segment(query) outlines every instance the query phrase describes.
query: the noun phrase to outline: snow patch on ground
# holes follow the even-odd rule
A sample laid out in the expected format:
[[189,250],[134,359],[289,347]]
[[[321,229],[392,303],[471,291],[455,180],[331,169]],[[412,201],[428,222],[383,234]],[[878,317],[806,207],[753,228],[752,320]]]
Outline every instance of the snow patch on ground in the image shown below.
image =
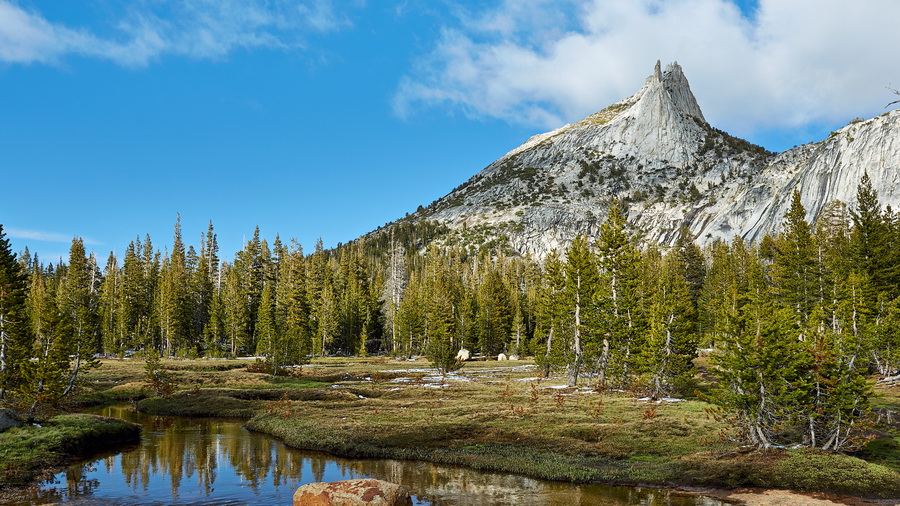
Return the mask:
[[[674,403],[681,402],[685,402],[685,399],[674,398],[670,398],[666,397],[667,398],[661,398],[654,401],[659,404],[663,402]],[[639,401],[653,401],[653,399],[646,397],[636,399]]]

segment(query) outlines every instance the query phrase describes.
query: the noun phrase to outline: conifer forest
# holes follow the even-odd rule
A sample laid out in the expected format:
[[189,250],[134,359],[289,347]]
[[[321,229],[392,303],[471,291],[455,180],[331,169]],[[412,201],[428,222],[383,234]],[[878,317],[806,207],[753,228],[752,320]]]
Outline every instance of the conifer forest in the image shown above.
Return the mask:
[[[296,242],[266,241],[257,231],[231,262],[221,261],[213,224],[198,245],[186,245],[176,221],[171,251],[162,252],[146,237],[132,241],[120,257],[99,258],[87,252],[81,239],[74,238],[67,263],[45,264],[27,252],[16,254],[0,228],[0,395],[26,406],[56,402],[68,395],[99,356],[264,357],[267,368],[303,364],[315,355],[425,356],[443,373],[465,365],[455,358],[462,347],[479,356],[532,355],[544,374],[566,375],[570,385],[589,384],[600,390],[619,389],[654,397],[698,395],[713,405],[709,414],[733,425],[748,443],[761,447],[799,443],[821,449],[842,450],[860,446],[868,419],[869,375],[893,375],[900,364],[900,216],[881,205],[866,177],[858,188],[855,208],[832,202],[816,223],[808,223],[797,193],[780,232],[753,245],[738,238],[698,248],[685,229],[674,247],[664,249],[646,243],[629,227],[621,210],[614,205],[596,238],[578,237],[569,248],[540,261],[490,247],[456,247],[441,243],[438,223],[403,220],[366,237],[327,251],[319,244],[308,254]],[[697,394],[698,376],[692,361],[699,355],[710,357],[709,386]]]

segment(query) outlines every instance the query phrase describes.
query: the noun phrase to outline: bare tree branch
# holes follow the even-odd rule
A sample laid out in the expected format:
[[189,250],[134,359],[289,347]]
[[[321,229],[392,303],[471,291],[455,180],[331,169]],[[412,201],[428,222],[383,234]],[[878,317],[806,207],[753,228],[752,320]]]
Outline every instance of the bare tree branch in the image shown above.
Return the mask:
[[[897,95],[900,95],[900,90],[898,90],[889,86],[887,88]],[[895,104],[900,103],[900,99],[888,103],[885,107],[885,108],[890,107],[890,106]]]

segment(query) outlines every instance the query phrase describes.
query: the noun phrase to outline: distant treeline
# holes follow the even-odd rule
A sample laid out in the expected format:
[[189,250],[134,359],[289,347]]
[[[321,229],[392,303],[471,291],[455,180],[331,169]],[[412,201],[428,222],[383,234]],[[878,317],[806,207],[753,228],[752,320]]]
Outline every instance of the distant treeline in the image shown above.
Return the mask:
[[439,247],[432,239],[443,230],[437,223],[403,223],[326,252],[320,242],[309,255],[295,242],[261,240],[258,229],[232,262],[221,262],[212,223],[198,248],[185,245],[176,221],[172,252],[162,255],[147,238],[130,243],[122,259],[111,253],[103,266],[74,239],[67,264],[45,265],[27,253],[15,257],[0,228],[0,313],[3,331],[0,343],[0,396],[22,403],[52,402],[75,387],[79,373],[94,364],[96,354],[120,356],[137,351],[153,356],[208,357],[263,355],[273,368],[307,362],[310,356],[386,354],[397,356],[426,355],[443,372],[460,366],[455,356],[461,347],[486,357],[502,353],[533,356],[545,374],[565,370],[571,386],[586,378],[598,389],[631,389],[656,397],[692,393],[697,384],[693,362],[701,349],[708,352],[717,381],[706,398],[720,407],[713,414],[736,425],[745,439],[762,447],[793,441],[828,450],[859,445],[868,411],[866,373],[888,374],[900,367],[900,218],[889,209],[882,209],[866,175],[859,186],[855,210],[837,202],[829,204],[816,224],[808,224],[797,193],[780,232],[753,246],[738,238],[699,249],[684,229],[676,245],[665,252],[633,235],[618,204],[613,206],[595,241],[579,236],[568,249],[541,262],[494,251]]

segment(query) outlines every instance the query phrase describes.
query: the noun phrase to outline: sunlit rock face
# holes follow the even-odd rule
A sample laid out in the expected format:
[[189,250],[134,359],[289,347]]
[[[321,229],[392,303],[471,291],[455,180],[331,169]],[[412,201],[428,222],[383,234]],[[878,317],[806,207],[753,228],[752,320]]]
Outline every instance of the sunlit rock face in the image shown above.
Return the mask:
[[828,203],[837,200],[854,206],[856,188],[864,172],[868,172],[883,204],[898,205],[900,197],[900,112],[894,111],[869,120],[858,120],[833,133],[828,139],[776,154],[708,126],[680,66],[674,62],[662,70],[659,63],[637,93],[579,122],[531,138],[434,203],[401,221],[433,220],[452,229],[443,241],[466,246],[497,240],[518,254],[545,257],[551,250],[563,251],[578,233],[596,237],[612,202],[623,203],[630,223],[646,242],[667,246],[673,243],[684,225],[699,244],[738,235],[752,241],[779,230],[794,190],[799,190],[809,221],[815,221]]
[[384,506],[412,506],[412,500],[408,493],[398,485],[381,480],[373,479],[355,479],[326,483],[313,483],[301,486],[295,493],[293,497],[293,506],[353,506],[357,505]]

